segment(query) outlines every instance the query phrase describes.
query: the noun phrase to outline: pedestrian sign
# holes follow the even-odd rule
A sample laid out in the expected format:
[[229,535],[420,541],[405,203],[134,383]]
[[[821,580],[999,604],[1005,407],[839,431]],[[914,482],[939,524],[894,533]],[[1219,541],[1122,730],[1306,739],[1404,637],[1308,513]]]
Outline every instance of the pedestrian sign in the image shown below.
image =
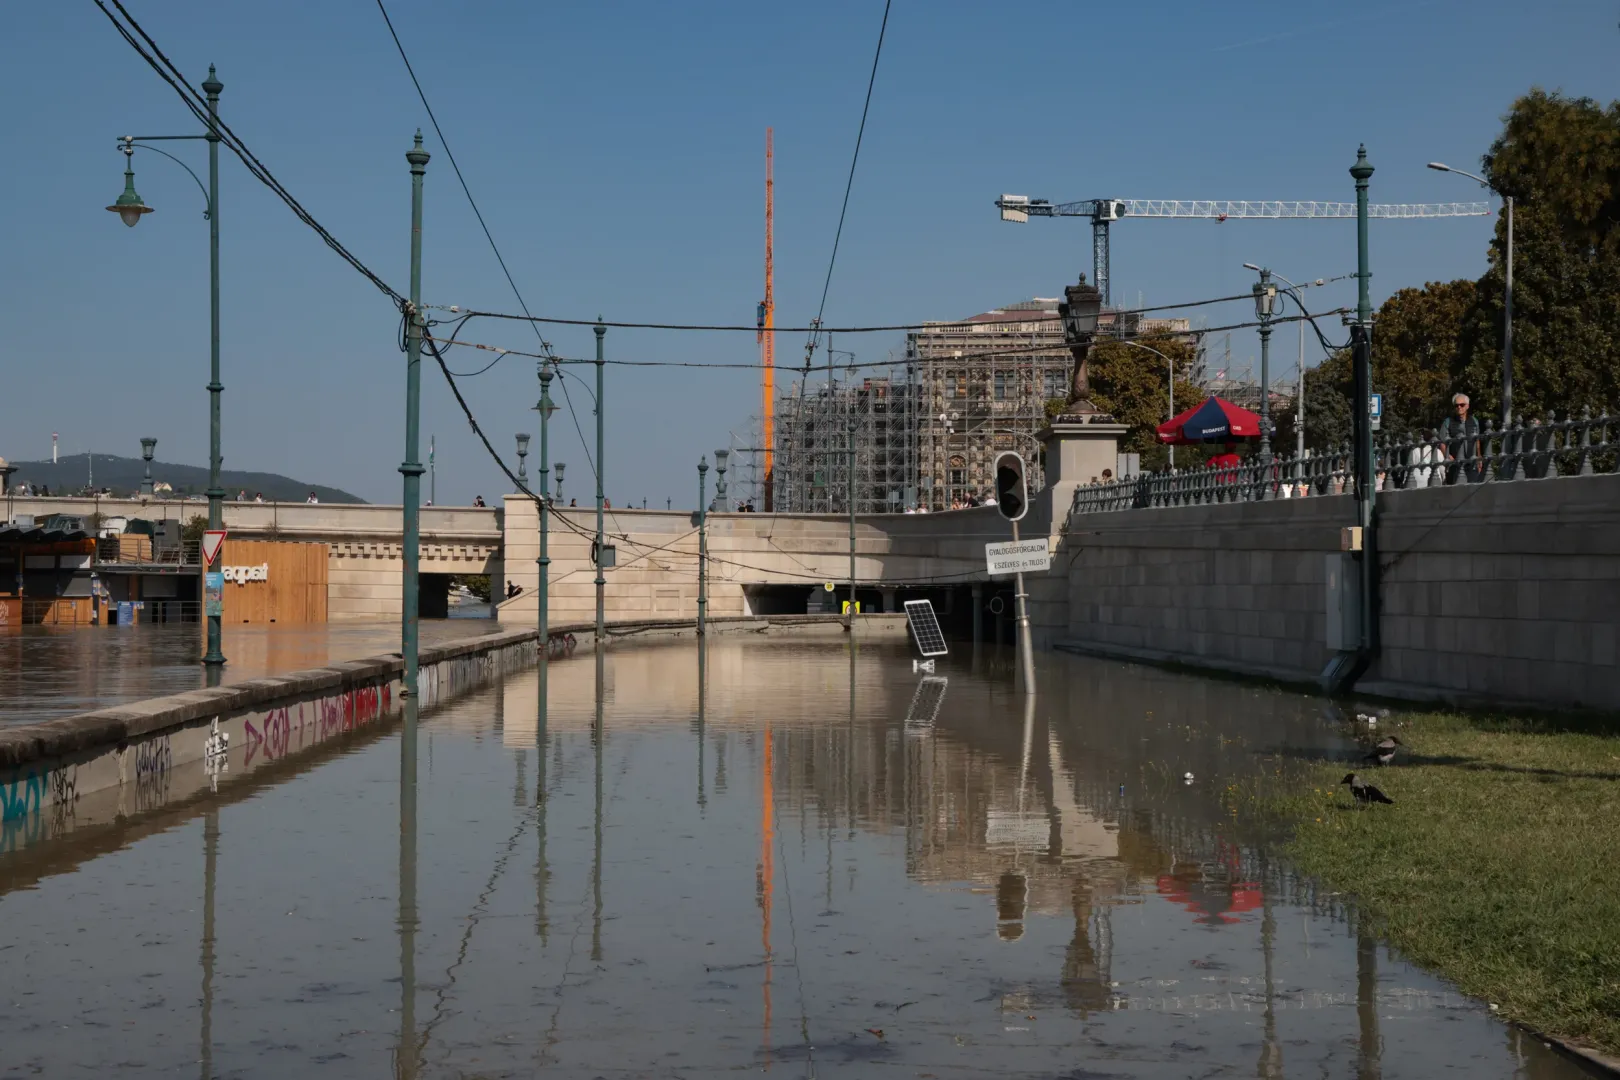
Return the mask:
[[1369,414],[1372,430],[1377,431],[1381,428],[1382,409],[1383,403],[1381,393],[1371,393],[1369,397]]

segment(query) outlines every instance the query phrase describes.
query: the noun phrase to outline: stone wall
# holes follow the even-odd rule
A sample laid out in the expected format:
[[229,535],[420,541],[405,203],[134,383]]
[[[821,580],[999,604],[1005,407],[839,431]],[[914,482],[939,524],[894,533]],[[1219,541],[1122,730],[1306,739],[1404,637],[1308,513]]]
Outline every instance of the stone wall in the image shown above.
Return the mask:
[[[1615,679],[1616,629],[1620,621],[1620,476],[1604,475],[1380,493],[1381,654],[1357,689],[1397,697],[1488,704],[1620,709],[1620,680]],[[1086,514],[1072,517],[1053,569],[1068,585],[1067,624],[1057,643],[1067,649],[1190,664],[1297,681],[1315,680],[1326,663],[1327,558],[1339,549],[1340,528],[1354,523],[1355,504],[1349,495],[1306,499]]]

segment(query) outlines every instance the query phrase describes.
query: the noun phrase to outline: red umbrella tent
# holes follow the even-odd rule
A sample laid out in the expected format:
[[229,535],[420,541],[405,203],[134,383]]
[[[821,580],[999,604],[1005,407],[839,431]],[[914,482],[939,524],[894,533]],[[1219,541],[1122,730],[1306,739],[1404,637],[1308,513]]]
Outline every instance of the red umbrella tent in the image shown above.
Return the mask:
[[1213,442],[1222,442],[1259,436],[1260,432],[1260,417],[1255,413],[1237,406],[1214,395],[1203,403],[1156,427],[1159,442],[1182,445]]

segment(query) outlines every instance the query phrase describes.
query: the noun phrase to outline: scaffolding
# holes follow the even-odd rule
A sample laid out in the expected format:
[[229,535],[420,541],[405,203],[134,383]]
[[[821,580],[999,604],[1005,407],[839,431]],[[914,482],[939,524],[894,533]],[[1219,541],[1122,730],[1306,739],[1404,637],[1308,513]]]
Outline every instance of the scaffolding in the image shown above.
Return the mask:
[[[921,507],[936,511],[981,503],[992,493],[995,456],[1012,449],[1024,456],[1032,492],[1044,488],[1044,462],[1037,434],[1048,425],[1052,409],[1067,402],[1074,365],[1054,299],[1035,298],[953,322],[928,323],[907,335],[903,375],[863,379],[852,355],[827,348],[828,357],[851,356],[850,366],[804,375],[779,397],[774,444],[773,497],[777,510],[799,513],[848,513],[852,482],[857,513],[899,512]],[[1194,336],[1186,319],[1144,319],[1132,312],[1103,311],[1098,321],[1100,335],[1160,333]]]

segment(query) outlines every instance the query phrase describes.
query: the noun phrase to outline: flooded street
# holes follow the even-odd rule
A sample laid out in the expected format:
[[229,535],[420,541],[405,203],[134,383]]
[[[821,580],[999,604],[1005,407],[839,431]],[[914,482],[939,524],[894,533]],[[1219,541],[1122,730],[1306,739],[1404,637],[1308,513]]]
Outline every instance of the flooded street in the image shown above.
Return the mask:
[[588,654],[552,664],[548,724],[537,725],[537,674],[525,671],[421,717],[416,785],[401,788],[402,729],[380,725],[294,760],[101,826],[0,843],[0,960],[10,977],[0,1000],[0,1076],[701,1077],[748,1071],[795,1077],[1434,1077],[1573,1079],[1587,1074],[1362,934],[1339,897],[1317,894],[1235,825],[1219,799],[1225,784],[1302,756],[1339,753],[1349,746],[1316,698],[1059,654],[1042,654],[1035,707],[1014,691],[1008,654],[949,657],[933,677],[914,673],[905,643],[717,639],[701,659],[693,643],[617,647],[599,664]]
[[[204,687],[201,628],[197,623],[103,627],[25,626],[0,635],[0,728],[37,722]],[[225,626],[222,649],[228,659],[221,681],[226,684],[398,651],[400,630],[397,622]],[[429,645],[498,630],[498,623],[485,617],[422,621],[422,644]]]

